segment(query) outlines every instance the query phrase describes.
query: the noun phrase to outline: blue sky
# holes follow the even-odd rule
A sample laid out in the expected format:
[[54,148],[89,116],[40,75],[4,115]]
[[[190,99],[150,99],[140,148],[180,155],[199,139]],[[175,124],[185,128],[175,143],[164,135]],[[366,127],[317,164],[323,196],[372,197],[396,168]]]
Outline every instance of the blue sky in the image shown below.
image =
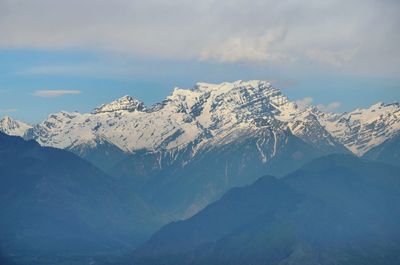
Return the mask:
[[[61,110],[86,112],[101,104],[128,94],[141,100],[150,105],[165,98],[175,86],[191,88],[197,81],[216,82],[256,79],[270,80],[291,99],[313,104],[334,111],[348,111],[360,106],[364,108],[378,101],[391,102],[400,100],[400,33],[399,4],[395,1],[310,1],[306,2],[292,1],[223,1],[208,0],[197,3],[180,0],[152,0],[148,2],[120,0],[114,1],[75,0],[54,2],[49,0],[27,1],[14,1],[6,0],[0,2],[0,116],[8,115],[32,123],[41,121],[50,114]],[[41,90],[52,91],[52,97]]]

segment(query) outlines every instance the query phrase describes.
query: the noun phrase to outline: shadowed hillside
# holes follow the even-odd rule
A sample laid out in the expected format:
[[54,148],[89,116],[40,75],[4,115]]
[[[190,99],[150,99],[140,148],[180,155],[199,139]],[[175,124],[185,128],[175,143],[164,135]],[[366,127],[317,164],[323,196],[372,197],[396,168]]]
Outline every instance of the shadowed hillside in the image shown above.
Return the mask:
[[183,264],[295,264],[299,265],[324,264],[398,264],[400,260],[400,225],[398,221],[400,217],[400,172],[398,168],[378,163],[367,162],[348,155],[333,155],[314,160],[302,168],[280,180],[270,177],[265,177],[246,187],[233,189],[219,200],[188,220],[170,224],[161,229],[145,244],[138,248],[126,264],[172,264],[176,265]]

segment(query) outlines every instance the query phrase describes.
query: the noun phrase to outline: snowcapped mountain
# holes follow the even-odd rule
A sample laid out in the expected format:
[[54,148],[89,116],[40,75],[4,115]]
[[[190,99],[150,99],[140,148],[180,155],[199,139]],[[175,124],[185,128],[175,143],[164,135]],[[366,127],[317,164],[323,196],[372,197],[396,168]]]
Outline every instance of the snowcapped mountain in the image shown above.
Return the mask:
[[400,104],[398,103],[387,104],[381,103],[377,103],[366,109],[362,109],[360,108],[348,113],[341,114],[323,113],[313,109],[314,113],[317,115],[320,122],[331,134],[335,138],[355,154],[361,156],[374,147],[375,147],[396,135],[400,130]]
[[[197,148],[210,144],[225,144],[231,141],[235,141],[244,131],[252,130],[260,126],[284,126],[287,120],[299,112],[296,105],[288,100],[281,92],[266,81],[252,81],[246,82],[238,81],[233,83],[211,84],[199,83],[192,89],[182,89],[176,88],[171,95],[162,102],[151,108],[146,108],[143,103],[129,96],[125,96],[108,104],[103,105],[86,114],[62,112],[51,115],[43,122],[35,126],[27,132],[26,137],[35,139],[42,145],[68,149],[83,145],[95,146],[99,138],[115,145],[123,151],[132,153],[138,150],[168,150],[185,147],[189,144],[195,142]],[[296,135],[302,135],[297,126]],[[314,124],[319,129],[324,130],[319,124]]]
[[[254,80],[218,84],[198,83],[191,89],[175,88],[172,94],[163,101],[151,107],[147,107],[139,100],[126,96],[94,109],[91,113],[65,112],[50,115],[45,121],[32,127],[20,125],[17,131],[27,139],[34,139],[42,145],[70,150],[91,162],[113,176],[122,180],[155,205],[180,218],[192,215],[220,196],[231,187],[249,184],[264,174],[283,175],[298,168],[316,157],[332,153],[347,153],[352,152],[360,156],[370,149],[388,139],[400,130],[400,104],[377,104],[368,109],[358,109],[352,112],[343,114],[325,113],[314,107],[301,109],[267,81]],[[0,130],[6,131],[10,126],[2,126]]]
[[235,140],[246,131],[253,130],[261,124],[271,127],[286,126],[295,135],[307,142],[323,149],[342,144],[354,153],[360,155],[389,138],[400,129],[400,108],[398,103],[386,105],[381,102],[367,109],[358,109],[352,112],[342,114],[324,113],[315,108],[301,110],[268,82],[255,80],[246,82],[240,81],[218,84],[199,83],[192,89],[175,88],[171,96],[155,106],[148,108],[140,101],[129,96],[125,96],[108,104],[103,105],[86,114],[62,112],[51,115],[43,122],[32,127],[8,118],[2,119],[1,130],[7,134],[22,135],[26,132],[25,137],[35,139],[42,145],[70,149],[75,149],[81,146],[95,146],[100,142],[109,142],[125,152],[132,153],[138,150],[168,150],[184,148],[195,142],[193,152],[210,145],[226,144]]
[[354,153],[359,156],[388,139],[400,130],[400,107],[399,103],[389,104],[378,103],[367,109],[358,109],[349,113],[338,114],[321,112],[316,108],[300,109],[267,81],[245,81],[217,84],[199,83],[192,89],[175,88],[171,96],[155,106],[148,108],[139,100],[126,96],[94,109],[91,113],[63,112],[51,115],[43,122],[32,127],[7,117],[0,122],[0,130],[8,134],[23,135],[27,138],[37,140],[41,145],[67,149],[79,150],[81,148],[95,147],[104,143],[113,145],[127,153],[133,153],[139,150],[153,151],[183,149],[191,146],[193,155],[200,149],[213,147],[235,141],[239,138],[260,127],[279,128],[285,127],[294,135],[322,150],[343,145]]
[[18,121],[15,120],[8,116],[5,116],[4,118],[0,120],[0,131],[6,134],[13,136],[23,136],[27,130],[31,128],[31,126],[22,122]]

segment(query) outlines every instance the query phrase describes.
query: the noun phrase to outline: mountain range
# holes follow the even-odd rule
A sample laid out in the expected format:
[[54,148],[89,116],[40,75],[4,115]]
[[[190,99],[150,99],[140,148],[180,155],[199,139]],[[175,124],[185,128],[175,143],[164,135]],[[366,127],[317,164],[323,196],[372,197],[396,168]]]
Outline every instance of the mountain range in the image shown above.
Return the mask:
[[300,108],[267,81],[254,80],[219,84],[197,83],[193,89],[175,88],[172,94],[162,102],[149,107],[139,100],[126,96],[96,108],[91,113],[65,112],[51,115],[40,124],[30,125],[6,117],[0,123],[0,130],[8,134],[35,140],[41,145],[69,150],[87,160],[116,179],[123,181],[135,191],[157,207],[179,218],[191,216],[219,197],[230,188],[250,184],[263,174],[283,176],[317,157],[333,153],[352,153],[358,156],[366,155],[371,150],[395,137],[400,130],[400,105],[396,103],[390,104],[378,103],[366,109],[360,109],[347,113],[325,113],[314,107]]
[[50,255],[49,264],[57,263],[53,258],[60,254],[73,257],[65,263],[71,263],[78,255],[87,255],[80,263],[90,263],[92,256],[101,253],[122,254],[140,246],[122,263],[133,264],[266,264],[369,264],[398,264],[399,228],[394,220],[398,220],[400,147],[400,103],[378,103],[366,109],[360,108],[348,113],[326,113],[315,107],[300,108],[267,81],[254,80],[218,84],[198,83],[191,89],[176,88],[164,101],[149,107],[139,100],[126,96],[93,109],[90,113],[62,112],[50,115],[44,122],[30,125],[5,116],[0,123],[0,258],[7,262],[15,257],[29,257],[18,264],[32,263],[32,256]]

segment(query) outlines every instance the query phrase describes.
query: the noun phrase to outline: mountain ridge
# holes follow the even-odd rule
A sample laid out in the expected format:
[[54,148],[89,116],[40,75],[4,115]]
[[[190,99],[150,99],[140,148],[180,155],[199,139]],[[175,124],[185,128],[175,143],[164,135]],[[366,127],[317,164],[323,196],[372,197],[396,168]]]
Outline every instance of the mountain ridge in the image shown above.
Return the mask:
[[[6,118],[0,124],[0,130],[8,134],[23,136],[28,139],[36,139],[41,145],[67,149],[78,148],[89,143],[94,143],[96,138],[101,137],[125,152],[131,153],[144,149],[151,151],[177,149],[196,141],[197,148],[203,148],[211,138],[222,139],[241,127],[249,128],[256,123],[283,123],[297,136],[309,143],[329,145],[341,144],[359,156],[391,137],[395,132],[400,131],[400,105],[396,103],[389,104],[377,103],[366,109],[359,109],[346,113],[324,113],[313,106],[302,110],[267,81],[253,80],[247,82],[239,80],[231,83],[225,82],[220,84],[198,83],[191,89],[176,88],[165,100],[148,108],[142,102],[129,96],[125,96],[96,108],[91,113],[63,112],[50,115],[44,122],[31,126]],[[6,124],[16,123],[16,127]],[[155,125],[154,120],[160,121]],[[113,131],[118,130],[119,135]],[[310,124],[314,129],[310,130]]]
[[378,104],[368,109],[343,114],[325,113],[314,107],[301,109],[267,81],[238,81],[231,83],[226,82],[220,84],[198,83],[191,89],[176,88],[165,100],[151,107],[147,107],[136,99],[126,96],[95,109],[92,113],[62,112],[50,115],[46,120],[28,129],[24,135],[24,139],[34,139],[43,146],[50,146],[71,151],[94,164],[114,178],[122,181],[133,190],[159,207],[177,218],[188,218],[233,187],[247,185],[263,174],[284,175],[316,157],[334,153],[350,153],[349,149],[353,148],[353,153],[360,155],[368,148],[377,145],[397,131],[400,124],[400,106],[395,104],[388,105]]

